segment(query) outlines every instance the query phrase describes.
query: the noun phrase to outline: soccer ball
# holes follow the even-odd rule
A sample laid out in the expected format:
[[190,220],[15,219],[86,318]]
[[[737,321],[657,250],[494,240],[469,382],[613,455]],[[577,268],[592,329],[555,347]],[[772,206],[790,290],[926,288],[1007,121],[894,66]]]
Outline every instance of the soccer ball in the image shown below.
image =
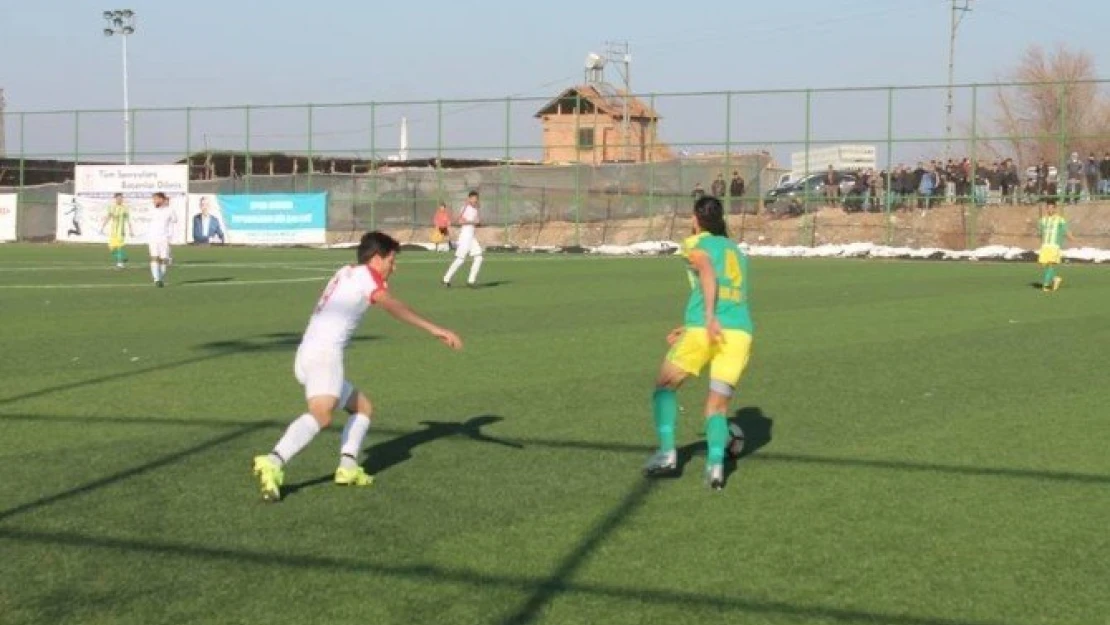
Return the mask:
[[744,433],[741,427],[734,423],[729,423],[730,438],[725,450],[729,456],[734,459],[738,459],[744,449],[745,439]]

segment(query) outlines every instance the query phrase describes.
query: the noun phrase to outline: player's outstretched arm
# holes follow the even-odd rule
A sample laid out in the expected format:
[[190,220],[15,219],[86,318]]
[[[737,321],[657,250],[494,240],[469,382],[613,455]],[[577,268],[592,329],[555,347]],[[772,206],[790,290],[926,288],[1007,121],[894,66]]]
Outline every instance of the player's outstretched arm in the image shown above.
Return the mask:
[[400,300],[391,296],[388,291],[382,291],[373,302],[395,318],[425,331],[434,336],[451,348],[458,350],[463,346],[462,340],[453,332],[438,326],[419,315],[406,304]]

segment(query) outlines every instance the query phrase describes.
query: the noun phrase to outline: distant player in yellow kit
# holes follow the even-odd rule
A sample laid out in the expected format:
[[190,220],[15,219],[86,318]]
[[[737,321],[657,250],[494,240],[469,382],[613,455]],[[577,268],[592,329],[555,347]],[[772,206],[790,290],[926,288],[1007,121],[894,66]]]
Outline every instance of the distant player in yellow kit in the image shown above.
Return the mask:
[[1046,292],[1058,290],[1062,282],[1062,278],[1056,274],[1056,267],[1061,261],[1061,250],[1065,241],[1074,242],[1074,238],[1068,230],[1067,220],[1062,216],[1058,214],[1055,203],[1048,203],[1046,210],[1047,214],[1041,217],[1038,223],[1038,228],[1041,244],[1038,255],[1038,262],[1043,268],[1042,283],[1042,290]]
[[105,217],[100,226],[101,233],[105,231],[105,226],[109,226],[108,235],[108,246],[117,268],[123,268],[128,259],[125,248],[125,233],[134,238],[134,232],[130,216],[129,208],[123,201],[122,193],[115,193],[113,204],[108,207]]

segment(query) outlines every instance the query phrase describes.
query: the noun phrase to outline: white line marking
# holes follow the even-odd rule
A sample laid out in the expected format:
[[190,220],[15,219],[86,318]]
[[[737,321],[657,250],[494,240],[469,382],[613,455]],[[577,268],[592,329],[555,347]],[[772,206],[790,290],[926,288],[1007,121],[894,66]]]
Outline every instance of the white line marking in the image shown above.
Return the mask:
[[[197,287],[234,286],[277,284],[308,282],[322,282],[322,278],[317,276],[312,277],[254,280],[232,280],[221,282],[206,282],[170,284],[171,288],[192,288]],[[18,289],[22,290],[45,289],[98,289],[121,288],[144,288],[149,289],[154,286],[150,283],[98,284],[89,284],[44,284],[22,285],[0,285],[0,289]]]

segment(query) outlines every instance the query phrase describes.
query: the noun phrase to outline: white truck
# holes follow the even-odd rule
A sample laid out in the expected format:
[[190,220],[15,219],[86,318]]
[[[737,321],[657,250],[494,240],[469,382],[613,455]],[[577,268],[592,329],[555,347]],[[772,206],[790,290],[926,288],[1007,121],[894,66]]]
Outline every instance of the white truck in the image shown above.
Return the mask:
[[826,171],[831,165],[834,170],[841,171],[864,171],[870,169],[877,170],[877,151],[874,145],[855,145],[813,146],[808,150],[791,152],[791,170],[789,174],[789,181],[799,180],[807,175]]

